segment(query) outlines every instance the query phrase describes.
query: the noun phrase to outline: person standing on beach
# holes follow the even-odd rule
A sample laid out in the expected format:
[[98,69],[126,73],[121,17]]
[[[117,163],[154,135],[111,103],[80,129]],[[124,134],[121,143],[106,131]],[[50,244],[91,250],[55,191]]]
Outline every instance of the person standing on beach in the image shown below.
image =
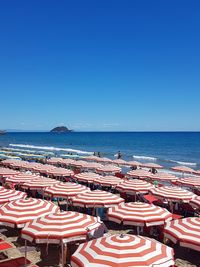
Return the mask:
[[122,157],[120,150],[119,152],[118,150],[117,159],[121,159]]

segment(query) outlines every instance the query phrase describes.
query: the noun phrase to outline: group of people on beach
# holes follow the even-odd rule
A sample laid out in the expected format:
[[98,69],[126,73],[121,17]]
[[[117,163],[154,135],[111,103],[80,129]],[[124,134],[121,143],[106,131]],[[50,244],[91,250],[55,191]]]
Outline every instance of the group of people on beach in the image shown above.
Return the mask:
[[[117,155],[117,159],[121,159],[122,157],[122,155],[120,151],[118,151]],[[94,154],[93,155],[98,157],[102,157],[101,156],[100,152],[94,152]]]

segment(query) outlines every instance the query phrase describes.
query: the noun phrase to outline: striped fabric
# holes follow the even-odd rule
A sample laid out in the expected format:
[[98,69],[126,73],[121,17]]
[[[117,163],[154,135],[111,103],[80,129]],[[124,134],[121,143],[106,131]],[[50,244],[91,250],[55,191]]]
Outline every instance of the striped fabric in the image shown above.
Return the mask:
[[8,182],[16,184],[21,184],[25,182],[30,182],[36,179],[40,179],[40,176],[34,174],[24,173],[20,173],[16,175],[6,179],[6,182]]
[[59,210],[58,206],[57,206],[51,202],[45,200],[30,198],[28,199],[21,199],[4,204],[0,209],[0,223],[1,225],[5,225],[11,227],[23,228],[27,222],[50,213],[54,213],[58,211]]
[[150,188],[150,193],[157,197],[157,198],[161,199],[165,199],[169,201],[173,201],[178,202],[178,201],[189,202],[193,197],[194,199],[195,194],[187,190],[183,189],[179,187],[165,186],[161,186],[163,187],[159,187],[151,189]]
[[175,166],[171,168],[174,172],[175,171],[186,173],[191,173],[195,172],[193,169],[185,166]]
[[90,190],[88,187],[79,184],[73,183],[67,182],[69,183],[63,183],[55,184],[50,187],[49,187],[44,190],[44,194],[51,197],[69,198],[76,196],[78,194],[80,194]]
[[151,266],[168,267],[174,265],[174,254],[173,249],[153,239],[147,238],[148,237],[130,235],[126,234],[127,235],[114,235],[106,237],[96,239],[80,245],[75,253],[72,255],[71,262],[72,267],[114,267],[124,267],[128,266],[141,267],[153,267]]
[[27,182],[22,185],[22,188],[27,189],[33,190],[42,189],[48,187],[49,187],[55,184],[60,183],[59,181],[53,179],[47,178],[39,178],[41,179],[36,179],[30,182]]
[[141,166],[147,168],[151,168],[160,169],[164,167],[160,165],[155,163],[144,163],[139,166]]
[[17,171],[7,168],[0,167],[0,176],[4,177],[8,177],[13,176],[19,174],[19,171]]
[[183,186],[194,187],[198,187],[196,188],[200,187],[200,178],[198,177],[188,177],[186,178],[182,178],[178,180],[178,183]]
[[150,189],[154,187],[152,184],[142,180],[136,179],[132,180],[124,180],[123,183],[119,184],[116,188],[119,192],[124,192],[130,195],[134,195],[138,193],[148,193]]
[[152,180],[156,180],[162,182],[166,181],[170,182],[173,181],[177,181],[178,179],[176,176],[170,173],[164,172],[159,172],[153,175],[153,173],[151,177]]
[[200,218],[196,217],[190,217],[182,219],[174,220],[166,224],[164,231],[164,236],[172,241],[172,242],[177,243],[178,240],[181,246],[200,251]]
[[200,196],[195,196],[189,203],[192,207],[198,210],[200,210]]
[[143,164],[137,161],[129,161],[128,160],[127,165],[132,166],[136,166],[136,167],[141,165]]
[[26,197],[26,193],[20,191],[8,189],[4,189],[6,188],[0,186],[0,205],[5,203],[19,199],[25,198]]
[[74,174],[73,171],[72,171],[68,169],[62,168],[53,168],[55,169],[47,170],[46,174],[47,173],[49,175],[51,175],[55,177],[61,177],[59,176],[67,177],[72,176]]
[[118,165],[128,165],[128,162],[122,159],[116,159],[111,162]]
[[121,203],[125,200],[121,198],[114,194],[104,191],[99,190],[95,190],[93,191],[89,191],[83,194],[77,195],[76,197],[72,198],[72,203],[74,206],[87,207],[85,208],[96,207],[103,207],[107,208]]
[[99,176],[99,179],[98,177],[95,181],[94,179],[94,184],[104,186],[110,187],[114,187],[123,182],[123,179],[119,178],[115,176],[109,175],[105,176]]
[[99,218],[80,213],[71,211],[65,212],[59,212],[54,214],[50,214],[36,219],[31,222],[26,224],[22,231],[22,238],[26,239],[32,242],[33,240],[37,243],[56,243],[74,241],[83,239],[84,241],[88,234],[92,233],[100,227],[102,223]]
[[108,173],[112,173],[121,172],[121,168],[114,165],[113,165],[107,164],[109,165],[105,165],[101,167],[96,169],[98,171],[96,172]]
[[130,202],[128,203],[123,203],[113,207],[108,210],[108,220],[113,221],[117,223],[123,223],[124,225],[145,226],[149,227],[147,226],[161,225],[168,221],[172,219],[172,214],[167,210],[158,206],[152,205],[154,204],[149,204],[137,202]]
[[138,170],[133,170],[128,172],[127,175],[127,176],[135,178],[142,178],[140,179],[147,178],[151,178],[152,174],[149,172],[145,170],[137,169]]
[[84,182],[93,183],[94,181],[95,180],[101,177],[100,175],[92,172],[84,172],[82,173],[76,174],[75,177],[79,182]]

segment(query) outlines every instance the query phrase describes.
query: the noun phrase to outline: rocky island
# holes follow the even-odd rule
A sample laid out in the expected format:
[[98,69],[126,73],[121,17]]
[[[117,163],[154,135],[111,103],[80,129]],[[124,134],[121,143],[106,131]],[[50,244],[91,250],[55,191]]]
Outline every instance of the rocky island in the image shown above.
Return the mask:
[[73,131],[64,126],[59,126],[54,128],[49,132],[56,133],[64,133],[71,132]]

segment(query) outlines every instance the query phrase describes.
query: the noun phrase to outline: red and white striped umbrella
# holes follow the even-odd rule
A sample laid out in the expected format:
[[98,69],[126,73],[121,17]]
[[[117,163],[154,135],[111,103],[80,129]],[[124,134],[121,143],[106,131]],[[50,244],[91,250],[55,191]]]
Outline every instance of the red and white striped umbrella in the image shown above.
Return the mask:
[[6,179],[6,182],[11,183],[17,184],[21,184],[26,182],[30,182],[36,179],[40,179],[40,176],[34,174],[26,173],[20,173],[16,175]]
[[97,172],[106,173],[114,173],[121,172],[121,168],[114,165],[105,165],[101,167],[96,169]]
[[195,194],[187,190],[183,189],[179,187],[165,186],[161,186],[163,187],[158,187],[151,189],[150,188],[150,193],[157,197],[157,198],[169,200],[168,201],[180,202],[178,201],[185,202],[189,202],[193,197],[194,199]]
[[147,168],[151,168],[160,169],[164,167],[160,165],[155,163],[142,163],[140,166]]
[[169,239],[174,243],[177,243],[178,240],[181,246],[200,251],[200,218],[196,217],[190,217],[182,219],[174,220],[166,224],[164,231],[164,236]]
[[144,194],[149,192],[150,189],[154,187],[152,184],[142,180],[136,179],[132,179],[134,180],[124,180],[123,183],[119,184],[116,188],[119,192],[124,192],[130,195],[134,195],[138,193]]
[[89,191],[82,194],[75,196],[77,197],[72,198],[72,203],[74,206],[87,207],[85,208],[96,207],[103,207],[107,208],[121,203],[125,200],[121,198],[116,195],[109,192],[99,190],[95,190],[93,191]]
[[186,178],[182,178],[177,181],[180,185],[184,186],[193,187],[200,187],[200,178],[198,177],[188,177]]
[[49,164],[59,164],[63,162],[63,159],[61,158],[53,157],[47,160],[48,165]]
[[142,178],[140,179],[147,178],[151,178],[152,175],[153,174],[145,170],[137,169],[138,170],[133,170],[128,172],[127,175],[127,176],[135,178]]
[[87,165],[87,161],[81,160],[77,160],[72,163],[70,165],[78,168],[82,168]]
[[91,161],[98,161],[99,159],[99,157],[95,156],[89,156],[84,158],[86,159],[84,160]]
[[122,159],[116,159],[111,162],[118,165],[128,165],[128,162]]
[[198,210],[200,210],[200,196],[195,196],[189,203],[192,207]]
[[43,179],[39,178],[41,179],[37,179],[33,181],[24,183],[22,186],[22,188],[28,189],[29,188],[31,190],[36,190],[41,189],[52,186],[53,185],[59,183],[59,181],[53,179],[47,178],[41,178]]
[[145,237],[125,234],[126,235],[114,235],[100,238],[81,244],[71,258],[71,263],[72,267],[87,267],[91,266],[98,267],[126,267],[130,266],[139,267],[150,267],[154,266],[165,267],[174,266],[174,254],[173,249],[153,239]]
[[128,160],[127,165],[132,166],[136,166],[137,167],[143,164],[137,161],[129,161]]
[[19,171],[11,170],[13,169],[5,168],[1,167],[0,170],[0,176],[4,177],[8,177],[13,176],[19,174]]
[[200,170],[195,170],[194,173],[196,175],[200,175]]
[[102,167],[103,165],[99,163],[95,162],[87,162],[83,165],[85,166],[82,166],[83,169],[96,170],[98,168]]
[[101,176],[95,180],[94,179],[94,184],[104,186],[110,187],[114,187],[118,185],[123,182],[123,179],[119,178],[115,176],[107,175],[109,176]]
[[27,222],[28,222],[34,219],[48,214],[58,212],[60,208],[51,202],[45,200],[30,198],[28,199],[21,199],[4,204],[0,209],[0,223],[1,225],[5,225],[11,227],[23,228]]
[[108,158],[104,157],[103,158],[99,157],[98,156],[96,160],[97,162],[106,163],[112,163],[112,160]]
[[71,211],[65,212],[60,212],[43,216],[39,218],[35,219],[31,222],[26,224],[21,233],[23,238],[32,242],[33,240],[37,243],[56,243],[58,244],[62,242],[65,243],[72,241],[81,240],[81,239],[85,240],[88,234],[93,232],[99,228],[103,223],[96,217],[90,216],[85,214]]
[[61,183],[52,185],[54,186],[49,187],[44,190],[45,195],[47,195],[51,197],[68,198],[70,198],[75,196],[78,194],[80,194],[90,190],[88,187],[79,184],[73,183],[68,182],[66,183]]
[[123,203],[116,206],[112,207],[108,210],[108,220],[113,221],[117,223],[122,223],[125,225],[146,226],[150,226],[161,225],[168,221],[172,220],[172,215],[168,210],[152,204],[143,203],[139,202],[131,202],[127,203]]
[[175,166],[171,168],[173,171],[176,171],[184,173],[192,173],[195,171],[193,169],[185,166]]
[[63,159],[62,161],[62,165],[69,166],[75,162],[75,160],[67,158],[68,159]]
[[33,168],[34,171],[37,172],[43,173],[47,174],[49,170],[50,171],[56,169],[56,167],[52,165],[46,164],[41,164],[39,165],[35,165]]
[[158,172],[160,173],[152,174],[151,179],[154,180],[160,181],[163,182],[168,181],[166,182],[177,181],[178,179],[176,176],[166,172]]
[[60,176],[64,177],[68,177],[73,175],[74,173],[73,171],[68,169],[62,168],[55,168],[51,170],[49,170],[46,172],[48,173],[46,174],[51,175],[55,177],[62,177]]
[[94,181],[95,180],[101,177],[99,174],[91,172],[84,172],[82,173],[76,174],[75,177],[79,182],[84,182],[93,183]]
[[0,204],[5,204],[5,203],[19,199],[25,198],[26,197],[26,193],[20,191],[8,189],[4,189],[6,188],[0,186]]

